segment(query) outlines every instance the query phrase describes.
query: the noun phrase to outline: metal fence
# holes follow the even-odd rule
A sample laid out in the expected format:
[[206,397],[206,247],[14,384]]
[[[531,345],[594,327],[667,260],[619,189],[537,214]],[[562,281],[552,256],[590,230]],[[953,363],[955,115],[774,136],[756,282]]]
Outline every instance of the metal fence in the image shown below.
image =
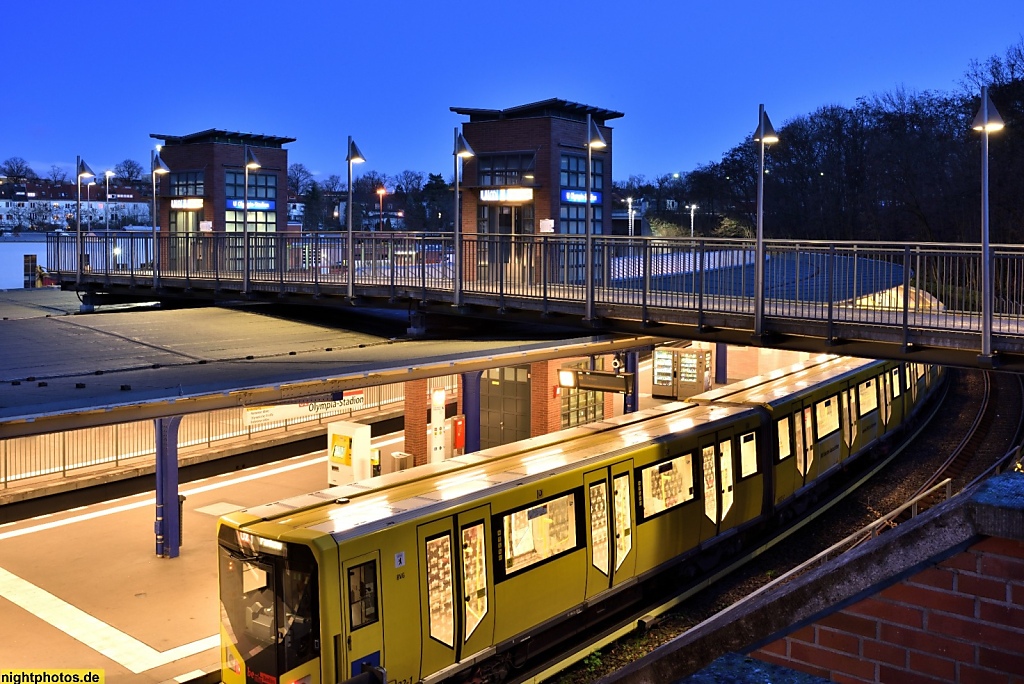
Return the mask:
[[[417,295],[428,301],[455,301],[454,273],[461,273],[461,296],[517,299],[517,306],[582,305],[591,291],[596,305],[642,307],[657,319],[659,310],[754,315],[756,245],[752,239],[708,239],[593,236],[592,288],[587,288],[586,236],[554,234],[464,234],[457,272],[451,234],[357,232],[352,235],[352,263],[348,263],[348,233],[335,233],[251,233],[247,250],[241,235],[204,233],[160,237],[156,245],[157,273],[152,270],[153,237],[144,234],[100,233],[83,236],[80,261],[86,266],[82,275],[89,283],[118,282],[144,285],[161,277],[181,279],[187,286],[241,289],[243,281],[254,291],[316,291],[321,287],[390,289],[394,295]],[[765,317],[972,332],[982,332],[981,250],[979,245],[826,242],[765,240]],[[992,247],[995,335],[1024,335],[1024,247],[1001,245]],[[72,234],[49,235],[47,262],[65,281],[77,275],[76,236]]]
[[[153,421],[147,420],[120,424],[0,440],[0,480],[4,489],[33,478],[48,477],[64,477],[87,470],[100,471],[147,463],[155,460],[155,432]],[[252,426],[244,425],[244,408],[238,407],[183,416],[178,433],[179,456],[184,457],[197,448],[219,449],[231,441],[257,441],[271,433],[314,430],[341,416],[363,415],[388,409],[404,402],[404,385],[396,383],[365,388],[363,408],[355,410],[344,408],[304,417]],[[443,387],[449,393],[457,391],[457,376],[450,375],[429,379],[428,391]]]

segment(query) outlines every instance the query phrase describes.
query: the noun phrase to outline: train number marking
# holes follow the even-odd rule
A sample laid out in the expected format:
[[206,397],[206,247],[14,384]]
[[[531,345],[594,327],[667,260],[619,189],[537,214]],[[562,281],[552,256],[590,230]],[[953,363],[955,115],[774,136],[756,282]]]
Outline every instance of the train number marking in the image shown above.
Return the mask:
[[538,499],[538,500],[543,498],[543,490],[541,489],[537,489],[536,492],[536,499]]
[[395,567],[396,569],[404,567],[405,563],[405,555],[404,551],[402,552],[397,552],[395,555]]
[[396,577],[396,581],[399,580],[405,579],[405,573],[403,572],[399,573],[397,573]]

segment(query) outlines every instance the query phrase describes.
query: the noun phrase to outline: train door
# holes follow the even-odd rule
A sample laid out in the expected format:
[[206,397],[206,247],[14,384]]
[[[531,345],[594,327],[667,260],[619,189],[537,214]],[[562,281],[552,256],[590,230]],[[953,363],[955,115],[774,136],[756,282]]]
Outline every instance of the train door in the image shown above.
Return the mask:
[[843,436],[846,447],[846,452],[844,458],[848,457],[851,453],[855,453],[858,449],[857,445],[858,427],[856,401],[856,387],[851,387],[841,392],[842,426]]
[[344,561],[342,571],[348,597],[344,620],[346,654],[345,669],[354,677],[363,671],[364,666],[380,666],[384,656],[383,645],[383,622],[380,613],[380,573],[379,552],[375,552]]
[[794,412],[794,440],[796,463],[796,473],[795,490],[799,490],[804,485],[812,481],[816,474],[816,465],[814,456],[815,446],[813,428],[813,414],[811,406],[798,407]]
[[774,503],[778,504],[792,495],[796,488],[795,481],[795,476],[793,435],[792,416],[787,414],[780,417],[775,421],[776,449],[776,460],[771,466],[774,472],[775,489],[774,496]]
[[700,443],[700,462],[704,509],[704,514],[701,524],[700,542],[704,542],[715,536],[718,532],[719,512],[719,492],[716,462],[716,447],[714,434],[702,436]]
[[492,595],[494,586],[493,569],[488,563],[487,540],[492,538],[490,527],[490,506],[486,505],[458,515],[461,559],[458,569],[462,613],[458,659],[477,653],[493,643],[494,615]]
[[586,597],[590,598],[634,575],[636,556],[633,546],[634,532],[632,488],[630,484],[632,460],[585,474],[585,483],[590,523],[588,527],[588,563]]
[[611,514],[614,544],[612,546],[612,586],[616,585],[634,576],[637,555],[634,551],[634,522],[632,513],[634,504],[631,482],[632,460],[614,464],[611,468],[612,496],[611,500],[612,506]]
[[892,400],[893,394],[892,389],[891,378],[888,374],[883,372],[879,375],[877,384],[880,397],[880,402],[881,409],[880,416],[879,435],[884,434],[889,428],[890,421],[892,416]]
[[719,531],[728,529],[736,525],[738,516],[729,516],[734,509],[735,499],[735,479],[736,471],[732,446],[732,433],[720,436],[717,447],[718,455],[718,467],[719,497],[720,505],[718,517],[720,523]]
[[898,425],[902,423],[905,415],[905,407],[909,392],[906,391],[907,387],[904,378],[905,364],[898,364],[890,372],[891,379],[892,399],[893,406],[892,411],[893,424]]
[[455,663],[464,656],[476,653],[493,642],[493,568],[488,566],[486,548],[490,533],[489,505],[459,514],[458,518],[448,517],[419,526],[417,531],[420,574],[421,675],[425,676]]

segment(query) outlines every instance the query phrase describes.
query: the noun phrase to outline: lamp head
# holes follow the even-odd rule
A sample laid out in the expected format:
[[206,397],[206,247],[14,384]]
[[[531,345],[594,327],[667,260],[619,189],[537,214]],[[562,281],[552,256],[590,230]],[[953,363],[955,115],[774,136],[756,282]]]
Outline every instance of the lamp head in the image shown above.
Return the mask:
[[158,151],[154,155],[152,165],[152,174],[165,174],[170,172],[169,168],[163,161]]
[[244,164],[246,168],[253,170],[261,168],[261,165],[252,149],[246,145],[245,150],[245,155]]
[[754,142],[762,142],[766,144],[772,144],[777,143],[779,139],[777,134],[770,121],[768,114],[762,110],[762,117],[754,134]]
[[107,170],[104,172],[104,176],[108,178],[114,177],[117,174],[113,171],[111,170]]
[[455,149],[454,154],[458,157],[467,158],[476,156],[474,151],[461,133],[459,133],[456,139]]
[[386,189],[383,187],[381,187],[376,190],[376,193],[383,198],[383,197],[386,193]]
[[1004,128],[1004,122],[991,100],[987,91],[987,87],[983,87],[983,100],[979,109],[972,122],[971,126],[973,130],[991,132],[998,131]]
[[592,118],[590,121],[590,129],[588,132],[588,146],[595,149],[602,149],[607,147],[607,143],[602,134],[596,122]]
[[354,141],[350,139],[349,142],[346,160],[351,163],[361,163],[365,162],[365,158]]
[[77,174],[77,178],[85,178],[94,177],[95,175],[91,169],[83,159],[79,159],[78,163]]

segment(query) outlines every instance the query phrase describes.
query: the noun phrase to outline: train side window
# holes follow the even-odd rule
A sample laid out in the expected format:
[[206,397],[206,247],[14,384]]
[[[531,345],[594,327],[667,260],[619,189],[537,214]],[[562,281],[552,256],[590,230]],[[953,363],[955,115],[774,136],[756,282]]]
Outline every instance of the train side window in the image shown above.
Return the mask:
[[778,448],[778,460],[781,461],[792,455],[792,446],[790,424],[790,417],[786,416],[777,420]]
[[576,493],[569,493],[501,516],[502,546],[504,561],[503,573],[507,576],[577,548]]
[[640,469],[639,484],[641,518],[644,520],[694,499],[693,455],[688,453],[678,457]]
[[859,417],[864,417],[877,409],[878,403],[876,384],[876,379],[872,378],[858,385],[859,411]]
[[745,478],[758,472],[757,457],[757,441],[755,432],[750,432],[740,437],[740,462],[741,478]]
[[603,480],[590,485],[590,505],[593,566],[604,574],[608,575],[608,535],[607,512],[607,482]]
[[488,611],[486,560],[483,521],[462,529],[463,563],[463,570],[465,597],[465,639],[467,642]]
[[897,368],[892,369],[892,390],[893,398],[899,397],[902,390],[901,370],[898,366]]
[[378,621],[379,617],[377,598],[376,559],[356,566],[349,569],[348,578],[351,630],[355,630]]
[[838,396],[832,396],[816,404],[815,409],[816,409],[817,431],[819,441],[835,433],[839,428],[840,424],[839,419],[839,403]]
[[426,541],[427,573],[427,585],[429,612],[429,631],[431,637],[450,647],[454,647],[453,582],[451,560],[451,537],[447,532],[442,535]]

